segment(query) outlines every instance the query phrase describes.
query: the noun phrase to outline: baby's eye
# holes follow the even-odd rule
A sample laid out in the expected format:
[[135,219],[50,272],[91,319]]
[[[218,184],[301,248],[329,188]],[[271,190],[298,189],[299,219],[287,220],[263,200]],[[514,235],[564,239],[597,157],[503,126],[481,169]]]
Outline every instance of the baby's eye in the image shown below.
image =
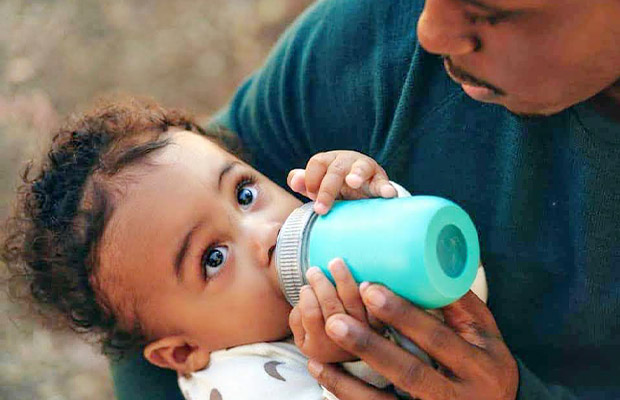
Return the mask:
[[201,262],[202,267],[204,276],[208,278],[215,276],[219,272],[220,268],[224,265],[227,259],[228,255],[228,248],[225,246],[218,246],[213,248],[210,248],[203,254]]
[[241,208],[246,208],[253,204],[257,197],[258,192],[256,188],[251,185],[246,184],[240,185],[237,189],[237,202],[243,207]]

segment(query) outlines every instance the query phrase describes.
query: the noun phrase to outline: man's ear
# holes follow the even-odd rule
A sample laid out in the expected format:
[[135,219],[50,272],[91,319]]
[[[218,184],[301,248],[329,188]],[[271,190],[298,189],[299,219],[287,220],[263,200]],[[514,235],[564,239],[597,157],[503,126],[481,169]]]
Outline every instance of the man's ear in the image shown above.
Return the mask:
[[147,345],[143,353],[145,358],[151,363],[159,367],[175,370],[182,374],[187,374],[204,368],[209,364],[210,351],[203,346],[192,344],[187,341],[185,337],[181,336],[168,336],[157,340]]

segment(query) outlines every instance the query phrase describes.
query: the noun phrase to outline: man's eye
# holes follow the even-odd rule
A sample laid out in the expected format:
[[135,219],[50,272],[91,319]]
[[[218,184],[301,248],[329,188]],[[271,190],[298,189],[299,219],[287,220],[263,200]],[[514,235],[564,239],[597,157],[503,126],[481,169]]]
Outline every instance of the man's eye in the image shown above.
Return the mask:
[[237,188],[237,202],[243,207],[241,208],[246,208],[253,204],[256,199],[258,191],[255,187],[246,184],[241,186]]
[[219,271],[226,261],[228,256],[228,248],[225,246],[218,246],[213,248],[209,248],[202,256],[201,264],[204,276],[208,278],[215,276]]
[[473,15],[469,15],[470,23],[475,24],[487,24],[493,26],[498,24],[506,20],[510,15],[509,13],[504,12],[498,13],[490,15],[485,16]]

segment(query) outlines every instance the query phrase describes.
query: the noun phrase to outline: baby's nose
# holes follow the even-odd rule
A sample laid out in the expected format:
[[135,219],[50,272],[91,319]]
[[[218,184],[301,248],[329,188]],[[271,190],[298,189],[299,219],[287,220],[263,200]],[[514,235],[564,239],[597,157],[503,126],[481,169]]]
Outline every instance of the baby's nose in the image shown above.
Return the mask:
[[253,250],[258,258],[260,265],[263,266],[268,267],[271,261],[275,247],[279,231],[281,227],[281,223],[264,222],[258,229],[256,229],[251,239]]

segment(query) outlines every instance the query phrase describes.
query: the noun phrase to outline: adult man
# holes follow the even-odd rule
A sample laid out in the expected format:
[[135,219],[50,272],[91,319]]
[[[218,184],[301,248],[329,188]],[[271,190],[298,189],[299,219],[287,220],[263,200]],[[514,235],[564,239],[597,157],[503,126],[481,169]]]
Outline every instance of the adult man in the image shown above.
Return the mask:
[[[619,230],[620,212],[620,86],[620,2],[616,0],[426,0],[328,0],[317,3],[283,37],[263,68],[243,85],[218,121],[239,134],[254,155],[257,168],[281,184],[289,169],[302,166],[315,152],[333,149],[353,149],[367,153],[384,166],[390,177],[414,193],[447,196],[471,213],[480,233],[481,259],[489,275],[489,310],[469,296],[446,311],[449,330],[423,317],[419,310],[382,291],[384,306],[370,308],[408,334],[451,371],[442,373],[429,369],[341,314],[326,321],[329,335],[348,350],[359,355],[400,386],[422,399],[469,398],[521,399],[620,398],[617,336],[620,331],[620,271],[614,266],[620,261]],[[330,367],[311,364],[311,371],[342,400],[382,395]]]

